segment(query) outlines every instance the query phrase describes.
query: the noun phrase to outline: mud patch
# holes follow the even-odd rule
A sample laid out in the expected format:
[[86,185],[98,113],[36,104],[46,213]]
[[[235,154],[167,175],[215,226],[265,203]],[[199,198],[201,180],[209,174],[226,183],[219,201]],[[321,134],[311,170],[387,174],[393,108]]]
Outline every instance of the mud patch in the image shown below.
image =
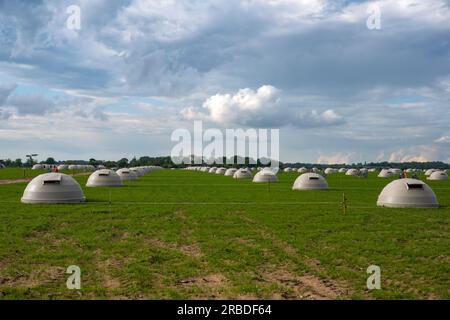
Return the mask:
[[126,261],[122,259],[123,260],[108,258],[105,260],[101,259],[102,251],[99,249],[95,251],[95,256],[94,260],[97,267],[96,273],[98,274],[103,288],[107,290],[114,290],[120,288],[122,285],[119,279],[113,276],[112,273],[115,269],[116,270],[123,268]]
[[183,286],[189,285],[204,286],[217,286],[225,284],[227,282],[227,278],[221,274],[213,274],[209,275],[200,277],[188,278],[181,281],[179,283]]
[[199,258],[203,256],[203,254],[199,246],[195,244],[188,244],[170,243],[162,241],[158,239],[147,239],[148,243],[153,246],[163,249],[175,250],[179,251],[185,255],[190,257]]
[[307,265],[311,267],[317,267],[321,265],[321,264],[320,260],[313,258],[309,257],[305,257],[305,260],[304,260]]
[[123,263],[115,260],[109,259],[106,260],[97,262],[98,270],[99,274],[101,275],[102,285],[105,289],[110,290],[112,290],[117,289],[121,287],[121,283],[119,279],[116,278],[111,275],[111,270],[118,269],[122,268],[123,267]]
[[62,267],[52,266],[42,266],[34,268],[30,273],[20,272],[11,276],[0,276],[0,285],[15,287],[20,288],[32,288],[43,285],[47,285],[55,283],[60,283],[65,284],[66,280],[66,269]]
[[235,297],[236,300],[257,300],[259,299],[256,295],[250,294],[240,294]]
[[207,299],[211,298],[216,299],[226,299],[225,292],[229,284],[228,279],[223,275],[219,273],[204,276],[188,278],[183,280],[176,284],[175,288],[178,290],[190,290],[196,292],[193,297],[193,299]]
[[278,270],[271,272],[266,272],[261,274],[261,278],[266,282],[275,283],[288,290],[286,290],[280,293],[276,293],[270,298],[275,299],[296,299],[319,300],[334,300],[346,294],[345,290],[339,288],[336,284],[329,280],[323,280],[311,274],[306,274],[299,276],[293,274],[285,270]]

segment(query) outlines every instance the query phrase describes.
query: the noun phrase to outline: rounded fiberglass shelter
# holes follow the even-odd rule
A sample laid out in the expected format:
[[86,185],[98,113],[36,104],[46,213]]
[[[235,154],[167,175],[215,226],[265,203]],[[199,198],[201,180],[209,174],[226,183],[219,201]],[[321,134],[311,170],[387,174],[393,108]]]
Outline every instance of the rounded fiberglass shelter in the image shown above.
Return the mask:
[[378,175],[378,177],[383,178],[389,178],[394,176],[394,173],[391,171],[387,169],[382,169]]
[[264,169],[260,171],[253,177],[253,182],[258,183],[263,183],[267,182],[272,183],[278,182],[278,177],[269,169]]
[[227,169],[222,167],[220,168],[219,168],[215,171],[215,175],[216,174],[224,175]]
[[89,176],[86,186],[89,187],[119,187],[123,186],[122,180],[121,178],[115,171],[107,169],[102,169],[96,171]]
[[228,168],[224,174],[224,176],[234,176],[235,172],[236,174],[237,169],[235,168],[229,168],[229,170]]
[[292,188],[294,190],[321,190],[328,189],[328,184],[324,177],[318,174],[314,173],[306,173],[301,175],[296,179]]
[[446,172],[442,171],[435,171],[426,179],[431,180],[449,180],[448,174]]
[[116,171],[117,175],[118,174],[122,181],[134,180],[137,179],[137,175],[134,172],[127,168],[123,168]]
[[68,175],[60,173],[45,173],[47,174],[42,174],[36,177],[31,181],[30,181],[25,190],[21,201],[24,203],[35,204],[46,203],[50,204],[63,203],[79,203],[85,201],[85,197],[81,188],[77,181],[72,177]]
[[355,176],[359,175],[359,170],[357,169],[352,168],[352,169],[347,170],[345,174],[348,176]]
[[144,176],[145,174],[145,173],[143,169],[139,167],[133,167],[129,169],[131,171],[135,173],[135,174],[138,178]]
[[378,198],[377,206],[396,208],[434,208],[439,207],[439,205],[433,190],[426,184],[420,180],[407,178],[395,180],[390,183],[383,189]]
[[253,177],[250,171],[246,169],[240,169],[236,171],[233,176],[234,179],[252,179]]

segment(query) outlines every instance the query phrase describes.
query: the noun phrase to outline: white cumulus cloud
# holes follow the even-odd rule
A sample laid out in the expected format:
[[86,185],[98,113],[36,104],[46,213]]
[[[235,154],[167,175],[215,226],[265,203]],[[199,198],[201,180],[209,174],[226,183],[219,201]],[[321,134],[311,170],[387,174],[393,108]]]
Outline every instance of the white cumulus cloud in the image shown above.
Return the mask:
[[398,150],[393,152],[389,155],[387,160],[391,162],[416,162],[441,161],[445,161],[450,155],[450,150],[433,146],[422,145],[418,146],[408,147],[398,149]]
[[439,143],[450,143],[450,136],[443,136],[439,138],[434,141],[434,142]]
[[266,84],[255,91],[249,88],[241,89],[235,95],[227,94],[217,94],[207,99],[203,104],[203,108],[207,109],[212,120],[218,122],[234,122],[240,119],[244,119],[248,121],[251,113],[267,111],[276,107],[279,100],[279,91],[274,87]]
[[263,126],[268,127],[277,127],[289,125],[301,128],[308,128],[335,125],[343,123],[344,118],[331,109],[319,112],[315,109],[309,110],[304,110],[304,108],[284,103],[282,99],[282,91],[270,85],[265,85],[255,90],[248,88],[241,89],[234,93],[216,94],[206,99],[202,105],[202,108],[189,107],[181,110],[180,114],[184,119],[191,120],[198,119],[205,120],[209,120],[216,123],[259,127]]
[[316,162],[319,164],[347,164],[351,162],[351,159],[353,155],[353,153],[335,153],[331,154],[324,154],[320,155]]

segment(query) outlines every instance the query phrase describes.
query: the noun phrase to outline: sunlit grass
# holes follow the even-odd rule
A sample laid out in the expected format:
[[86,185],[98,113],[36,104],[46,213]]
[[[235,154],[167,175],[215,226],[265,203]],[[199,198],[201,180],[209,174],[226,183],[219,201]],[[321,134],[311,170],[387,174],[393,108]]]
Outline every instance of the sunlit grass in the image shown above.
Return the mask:
[[[166,170],[151,173],[139,180],[127,183],[123,188],[85,188],[87,176],[76,177],[82,186],[88,202],[80,205],[27,205],[19,203],[26,183],[0,185],[0,297],[8,299],[25,298],[35,299],[86,298],[151,298],[302,298],[287,285],[264,275],[281,271],[292,277],[307,273],[337,283],[344,289],[338,298],[368,298],[403,299],[450,298],[449,285],[450,234],[448,228],[450,209],[450,184],[446,181],[426,181],[434,190],[442,207],[438,209],[389,209],[376,207],[377,195],[390,180],[377,178],[373,175],[366,179],[337,174],[328,176],[330,191],[291,191],[297,173],[281,173],[279,183],[268,186],[208,173]],[[80,266],[82,273],[82,288],[79,293],[67,289],[65,269],[72,264]],[[382,290],[366,290],[366,269],[371,264],[380,265],[382,272]],[[0,171],[0,179],[19,179],[20,169],[15,172]],[[341,205],[343,192],[348,200],[348,211],[344,214]]]

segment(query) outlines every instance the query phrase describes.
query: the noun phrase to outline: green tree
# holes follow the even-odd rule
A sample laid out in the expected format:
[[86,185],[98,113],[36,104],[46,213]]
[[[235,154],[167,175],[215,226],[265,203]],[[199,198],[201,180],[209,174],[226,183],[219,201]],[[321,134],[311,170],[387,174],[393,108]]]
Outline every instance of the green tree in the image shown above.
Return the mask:
[[49,157],[45,162],[47,164],[56,164],[56,162],[54,158],[53,157]]
[[130,161],[129,165],[132,167],[136,167],[139,166],[139,162],[137,161],[136,157],[132,157],[134,158]]
[[128,166],[128,159],[124,158],[123,158],[118,161],[117,162],[118,167],[123,168]]
[[151,158],[148,156],[144,156],[139,158],[138,162],[140,166],[146,166],[151,164]]
[[26,167],[32,167],[34,164],[35,162],[36,161],[29,158],[27,158],[27,160],[25,164]]
[[23,164],[21,159],[19,158],[15,160],[13,164],[14,167],[22,167]]
[[107,161],[102,164],[104,165],[108,168],[110,168],[117,167],[117,163],[114,161]]

